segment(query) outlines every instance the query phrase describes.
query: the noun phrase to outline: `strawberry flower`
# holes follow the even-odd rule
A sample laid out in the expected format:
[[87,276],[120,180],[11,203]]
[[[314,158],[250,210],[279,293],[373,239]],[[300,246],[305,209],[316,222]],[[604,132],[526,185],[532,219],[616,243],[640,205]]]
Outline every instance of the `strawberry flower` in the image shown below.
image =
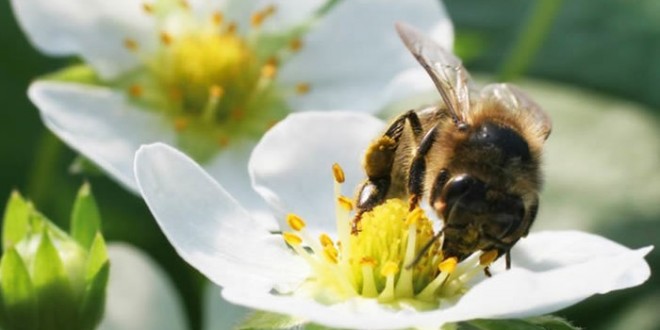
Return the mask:
[[[259,310],[291,316],[298,320],[336,328],[398,329],[407,328],[436,328],[449,323],[477,319],[521,318],[551,313],[595,295],[638,285],[649,279],[650,271],[644,257],[652,248],[629,249],[602,237],[578,231],[552,231],[532,233],[512,249],[512,269],[507,271],[502,260],[493,261],[494,256],[479,252],[459,263],[431,253],[414,267],[406,266],[433,233],[436,221],[427,217],[421,209],[410,212],[396,200],[390,200],[362,217],[360,233],[350,233],[351,199],[346,197],[362,177],[359,165],[360,154],[385,124],[371,116],[352,113],[309,113],[290,115],[267,133],[254,150],[250,162],[250,173],[254,187],[271,206],[278,225],[251,217],[248,210],[192,160],[180,152],[163,144],[144,145],[136,155],[135,170],[141,193],[166,236],[185,260],[222,288],[222,296],[229,302]],[[484,276],[483,269],[488,266],[493,274],[491,278]]]

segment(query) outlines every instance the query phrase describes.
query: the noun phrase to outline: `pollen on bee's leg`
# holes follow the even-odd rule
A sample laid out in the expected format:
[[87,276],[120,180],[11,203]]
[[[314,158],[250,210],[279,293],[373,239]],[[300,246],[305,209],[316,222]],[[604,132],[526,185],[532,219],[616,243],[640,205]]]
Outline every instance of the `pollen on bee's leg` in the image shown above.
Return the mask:
[[484,266],[488,266],[497,259],[498,255],[498,251],[496,250],[489,250],[480,255],[479,260],[480,265]]

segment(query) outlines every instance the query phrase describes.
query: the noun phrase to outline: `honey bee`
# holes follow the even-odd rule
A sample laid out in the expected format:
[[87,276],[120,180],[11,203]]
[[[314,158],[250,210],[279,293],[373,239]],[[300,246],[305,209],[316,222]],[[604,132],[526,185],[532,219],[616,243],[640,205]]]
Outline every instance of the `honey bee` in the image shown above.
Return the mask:
[[510,250],[520,238],[526,236],[537,214],[539,203],[539,193],[542,184],[541,159],[542,148],[551,131],[551,121],[544,111],[517,87],[504,83],[490,84],[479,90],[472,87],[468,73],[458,58],[412,27],[398,23],[396,28],[405,45],[430,76],[442,98],[442,104],[408,111],[394,119],[382,135],[373,141],[365,153],[363,164],[367,179],[359,186],[356,203],[357,211],[353,226],[358,231],[360,215],[390,198],[408,198],[411,210],[417,207],[421,199],[426,198],[437,215],[443,222],[443,228],[420,254],[419,259],[437,238],[443,237],[442,258],[455,257],[460,261],[477,251],[496,251],[498,257],[506,255],[506,269],[511,267]]

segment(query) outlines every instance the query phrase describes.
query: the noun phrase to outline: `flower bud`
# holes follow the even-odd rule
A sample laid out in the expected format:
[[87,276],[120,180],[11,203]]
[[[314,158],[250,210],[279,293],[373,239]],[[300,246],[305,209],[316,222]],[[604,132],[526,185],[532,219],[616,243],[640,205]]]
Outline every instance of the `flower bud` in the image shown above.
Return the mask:
[[16,192],[12,193],[5,211],[2,236],[3,254],[0,260],[0,328],[9,330],[16,329],[35,329],[39,330],[60,329],[82,330],[95,328],[101,319],[104,308],[105,294],[109,271],[109,265],[105,244],[100,232],[100,216],[88,185],[86,183],[80,190],[75,203],[71,219],[71,232],[67,233],[63,231],[36,210],[33,205]]

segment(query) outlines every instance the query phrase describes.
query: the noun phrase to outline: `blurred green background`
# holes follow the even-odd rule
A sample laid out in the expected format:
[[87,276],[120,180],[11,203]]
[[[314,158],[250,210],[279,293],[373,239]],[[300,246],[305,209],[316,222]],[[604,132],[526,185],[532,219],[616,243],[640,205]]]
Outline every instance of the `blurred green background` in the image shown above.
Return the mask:
[[[535,228],[584,229],[601,234],[633,248],[660,243],[660,47],[660,0],[542,1],[516,0],[447,0],[446,5],[455,25],[457,34],[456,49],[471,73],[518,82],[547,109],[554,121],[554,130],[547,147],[547,186],[542,199],[541,212]],[[201,302],[203,279],[177,256],[156,225],[142,201],[103,176],[83,177],[69,174],[69,168],[76,155],[47,131],[40,122],[37,110],[28,101],[25,92],[31,79],[66,65],[70,59],[53,59],[40,54],[32,48],[18,27],[7,0],[0,3],[0,130],[2,138],[0,142],[0,196],[7,199],[12,189],[18,189],[36,203],[41,211],[63,227],[68,226],[68,216],[76,191],[84,179],[91,182],[104,219],[104,233],[107,240],[128,242],[146,251],[169,273],[185,303],[192,329],[201,329]],[[660,282],[653,277],[641,287],[592,298],[558,314],[587,329],[660,329]],[[654,252],[647,258],[655,274],[660,270],[660,255]]]

